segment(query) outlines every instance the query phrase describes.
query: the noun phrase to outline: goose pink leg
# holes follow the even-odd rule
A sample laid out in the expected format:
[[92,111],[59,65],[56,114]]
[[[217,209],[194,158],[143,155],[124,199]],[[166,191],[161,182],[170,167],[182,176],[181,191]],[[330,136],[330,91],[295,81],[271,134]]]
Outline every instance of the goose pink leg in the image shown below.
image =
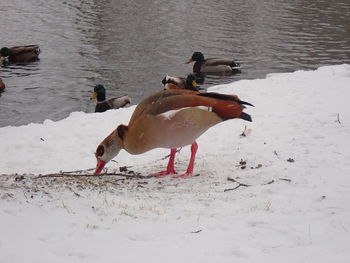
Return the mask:
[[148,176],[155,177],[159,177],[171,174],[176,174],[176,172],[174,168],[174,163],[176,151],[177,150],[176,148],[172,148],[170,154],[168,165],[167,164],[167,169],[165,171],[161,171],[156,173],[151,174]]
[[195,141],[191,146],[191,155],[189,164],[186,172],[183,174],[176,176],[176,178],[187,178],[187,177],[192,175],[193,173],[195,157],[196,153],[198,149],[198,145]]

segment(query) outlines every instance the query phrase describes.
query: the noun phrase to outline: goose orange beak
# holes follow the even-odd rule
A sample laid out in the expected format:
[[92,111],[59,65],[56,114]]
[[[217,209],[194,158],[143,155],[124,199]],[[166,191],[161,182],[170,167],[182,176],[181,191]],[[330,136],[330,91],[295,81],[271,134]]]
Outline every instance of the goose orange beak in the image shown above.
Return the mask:
[[100,174],[106,164],[107,163],[103,161],[98,158],[97,159],[97,164],[96,169],[94,173],[94,175],[96,175]]
[[185,63],[185,64],[189,64],[189,63],[193,62],[192,58],[191,58],[186,62]]

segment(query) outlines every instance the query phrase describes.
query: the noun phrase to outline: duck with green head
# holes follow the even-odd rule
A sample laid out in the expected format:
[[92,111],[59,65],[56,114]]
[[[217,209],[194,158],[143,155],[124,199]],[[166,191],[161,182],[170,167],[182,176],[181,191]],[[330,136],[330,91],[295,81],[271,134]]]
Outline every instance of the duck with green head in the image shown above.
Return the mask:
[[100,84],[99,84],[94,87],[94,92],[91,97],[90,99],[97,99],[97,103],[95,108],[95,112],[104,112],[111,109],[117,109],[123,107],[129,106],[131,102],[130,96],[126,95],[125,95],[118,97],[113,98],[106,100],[106,91],[104,86]]
[[231,72],[236,72],[240,70],[240,64],[235,62],[234,60],[225,58],[209,58],[205,59],[203,54],[200,52],[194,52],[192,56],[192,57],[185,63],[188,64],[192,62],[196,62],[195,63],[193,67],[193,72],[198,73],[210,73]]
[[40,49],[38,45],[29,45],[27,46],[17,46],[9,48],[8,47],[4,47],[0,49],[0,59],[4,64],[4,61],[9,63],[28,62],[35,61],[39,59]]
[[199,87],[197,81],[198,81],[196,76],[193,74],[189,74],[186,78],[178,77],[172,77],[167,75],[163,78],[162,83],[164,85],[165,89],[184,89],[198,91],[202,89],[202,88]]

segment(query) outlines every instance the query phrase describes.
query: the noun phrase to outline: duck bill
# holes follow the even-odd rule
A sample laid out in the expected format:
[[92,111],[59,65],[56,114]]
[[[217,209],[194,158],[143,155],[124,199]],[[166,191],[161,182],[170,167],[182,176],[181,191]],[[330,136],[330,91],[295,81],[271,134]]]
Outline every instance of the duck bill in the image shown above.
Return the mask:
[[192,84],[193,87],[197,87],[198,85],[198,84],[194,79],[191,84]]
[[97,92],[95,92],[91,95],[90,99],[96,99],[97,95]]
[[191,58],[186,62],[185,63],[185,64],[189,64],[189,63],[193,62],[192,58]]
[[96,175],[100,174],[106,164],[107,163],[103,161],[98,158],[97,159],[97,164],[96,169],[94,173],[94,175]]

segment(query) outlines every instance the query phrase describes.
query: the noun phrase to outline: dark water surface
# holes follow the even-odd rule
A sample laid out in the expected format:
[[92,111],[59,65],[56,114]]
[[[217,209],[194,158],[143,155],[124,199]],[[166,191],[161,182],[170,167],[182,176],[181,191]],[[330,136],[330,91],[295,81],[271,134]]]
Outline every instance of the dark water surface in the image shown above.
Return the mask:
[[297,0],[293,1],[283,0],[226,0],[220,1],[208,0],[188,1],[101,0],[0,0],[0,27],[1,39],[0,46],[39,44],[42,51],[40,61],[25,65],[13,65],[0,69],[0,76],[8,87],[0,98],[0,127],[11,125],[20,125],[32,122],[41,122],[47,119],[57,120],[67,117],[71,111],[93,112],[96,102],[88,100],[95,84],[102,83],[107,87],[107,97],[129,94],[135,104],[144,97],[162,88],[160,82],[164,75],[184,76],[192,71],[192,65],[183,64],[194,51],[202,51],[206,57],[231,57],[242,63],[243,70],[240,75],[207,77],[204,87],[244,79],[264,78],[267,73],[280,72],[288,72],[301,69],[314,69],[323,65],[350,63],[350,0]]

